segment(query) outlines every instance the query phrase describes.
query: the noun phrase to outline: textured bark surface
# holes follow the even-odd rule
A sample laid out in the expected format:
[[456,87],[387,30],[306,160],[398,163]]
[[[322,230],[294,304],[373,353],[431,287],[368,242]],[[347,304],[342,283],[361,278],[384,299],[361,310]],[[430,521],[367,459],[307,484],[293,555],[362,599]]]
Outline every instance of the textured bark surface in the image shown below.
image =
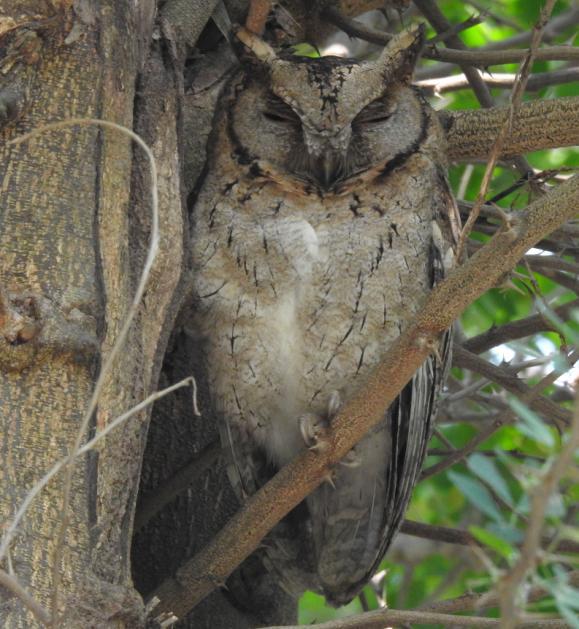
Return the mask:
[[[7,520],[37,479],[67,452],[88,401],[98,366],[97,328],[102,325],[101,290],[97,264],[95,208],[99,140],[94,129],[75,129],[56,135],[44,134],[28,144],[8,148],[4,142],[45,122],[72,116],[98,116],[102,76],[99,69],[98,36],[92,32],[71,47],[59,46],[57,36],[45,42],[35,81],[26,103],[26,116],[3,131],[0,162],[0,179],[3,191],[0,218],[0,284],[17,299],[25,294],[46,305],[38,322],[40,333],[32,341],[13,347],[4,342],[0,350],[17,370],[0,372],[0,426],[3,464],[0,474],[0,519]],[[34,502],[10,551],[18,576],[46,606],[49,602],[54,534],[60,515],[60,482],[56,481]],[[89,473],[74,474],[68,541],[61,568],[63,588],[74,598],[81,587],[81,577],[90,563],[90,506],[92,490]],[[1,625],[8,627],[34,627],[19,601],[11,598],[0,610]],[[10,0],[0,7],[0,13],[17,15],[24,7],[12,7]]]
[[[8,522],[30,488],[71,447],[100,369],[125,319],[148,244],[150,191],[149,183],[131,193],[133,149],[129,140],[119,133],[82,127],[41,134],[27,143],[10,148],[5,142],[45,123],[72,117],[104,118],[132,127],[136,78],[143,41],[150,42],[150,3],[141,3],[139,13],[113,2],[101,4],[98,11],[88,3],[75,15],[65,2],[61,12],[50,16],[56,26],[41,33],[42,54],[35,64],[18,63],[4,80],[3,87],[21,84],[20,72],[33,73],[17,118],[2,130],[0,177],[3,192],[0,216],[0,283],[12,307],[26,310],[36,324],[36,335],[26,343],[0,340],[0,430],[4,465],[0,474],[0,519]],[[143,440],[143,414],[107,439],[96,453],[80,458],[74,468],[70,516],[59,572],[61,579],[60,611],[66,613],[58,626],[128,626],[141,616],[139,597],[131,587],[129,558],[132,512],[137,491]],[[161,211],[161,251],[149,282],[147,296],[126,345],[105,386],[90,432],[102,428],[153,390],[172,318],[175,285],[180,277],[183,239],[176,126],[176,89],[172,89],[164,120],[156,119],[155,136],[148,138],[159,160]],[[61,516],[62,473],[38,497],[23,520],[9,554],[18,578],[45,607],[50,608],[56,530]],[[19,601],[2,593],[0,624],[7,627],[34,627],[35,623]],[[0,14],[38,18],[46,3],[7,3]],[[65,39],[74,26],[83,36]]]
[[[533,151],[579,144],[579,96],[559,99],[524,103],[514,117],[511,134],[507,136],[500,157],[507,158]],[[484,159],[488,157],[501,127],[509,117],[509,108],[499,107],[488,110],[469,110],[441,113],[442,124],[447,128],[450,161],[462,161]]]

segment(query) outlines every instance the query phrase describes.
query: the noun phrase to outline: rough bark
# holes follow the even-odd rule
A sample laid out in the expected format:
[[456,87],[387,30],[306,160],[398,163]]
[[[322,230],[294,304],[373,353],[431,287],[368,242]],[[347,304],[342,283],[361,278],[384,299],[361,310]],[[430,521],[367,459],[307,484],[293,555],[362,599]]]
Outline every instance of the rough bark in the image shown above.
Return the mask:
[[[507,136],[500,157],[507,158],[533,151],[579,144],[579,96],[559,99],[524,103],[517,112],[514,118],[511,133]],[[509,107],[499,107],[485,110],[468,110],[440,113],[443,123],[447,130],[449,146],[449,160],[454,161],[473,161],[487,158],[495,142],[500,129],[509,115]]]
[[[147,186],[131,196],[132,154],[131,141],[118,133],[83,127],[40,134],[27,143],[9,147],[6,142],[47,122],[74,117],[100,117],[132,127],[135,87],[143,41],[150,42],[152,4],[141,2],[139,10],[112,1],[74,13],[66,2],[51,17],[53,29],[40,31],[41,54],[35,65],[17,64],[5,80],[5,85],[20,85],[22,72],[35,73],[26,90],[20,92],[19,115],[2,130],[0,173],[3,195],[0,217],[0,281],[11,308],[22,311],[35,322],[35,335],[26,341],[0,340],[0,416],[4,465],[0,477],[0,517],[7,523],[31,486],[58,460],[70,451],[101,365],[106,359],[130,305],[134,288],[134,274],[142,263],[147,234],[150,191]],[[129,557],[132,518],[143,446],[145,413],[103,442],[98,452],[79,460],[74,467],[68,525],[58,571],[61,583],[59,626],[128,626],[142,616],[141,603],[131,584]],[[168,102],[165,119],[157,121],[157,135],[151,142],[160,163],[161,251],[149,282],[147,295],[125,347],[107,381],[90,431],[99,429],[156,387],[156,377],[172,317],[175,286],[180,274],[183,242],[175,109]],[[62,474],[38,495],[21,524],[9,552],[16,576],[48,610],[53,593],[53,563],[61,511]],[[3,596],[0,625],[13,628],[37,626],[18,599]],[[37,19],[47,3],[4,2],[0,14]],[[176,90],[166,92],[175,100]],[[83,35],[75,38],[73,28]]]

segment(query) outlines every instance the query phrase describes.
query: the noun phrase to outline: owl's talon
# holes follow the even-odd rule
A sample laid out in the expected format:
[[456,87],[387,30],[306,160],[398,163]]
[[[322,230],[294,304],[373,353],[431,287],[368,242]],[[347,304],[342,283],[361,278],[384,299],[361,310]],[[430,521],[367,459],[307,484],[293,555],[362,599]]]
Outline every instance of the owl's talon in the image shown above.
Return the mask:
[[327,413],[328,421],[330,421],[337,415],[340,408],[342,404],[341,396],[338,390],[333,390],[330,395],[328,400]]
[[302,437],[308,449],[317,452],[323,451],[326,446],[326,442],[323,437],[327,429],[327,428],[323,421],[317,416],[311,413],[308,413],[301,416],[298,421],[299,426]]

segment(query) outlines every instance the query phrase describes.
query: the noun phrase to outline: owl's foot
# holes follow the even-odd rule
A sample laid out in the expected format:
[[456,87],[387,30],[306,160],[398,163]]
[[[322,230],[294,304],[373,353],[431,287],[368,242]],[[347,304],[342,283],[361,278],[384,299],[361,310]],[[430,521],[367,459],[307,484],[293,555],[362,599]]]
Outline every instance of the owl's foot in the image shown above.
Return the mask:
[[[327,408],[328,421],[332,421],[337,415],[342,405],[341,397],[339,391],[335,390],[330,394],[328,402],[328,410]],[[350,468],[358,468],[361,464],[361,458],[356,452],[355,446],[340,462],[342,466]]]
[[334,471],[333,470],[328,473],[328,474],[324,476],[324,478],[323,482],[329,484],[335,491],[336,487],[335,480],[336,476]]
[[327,432],[328,428],[327,422],[318,416],[312,413],[306,413],[299,418],[298,423],[302,437],[308,449],[319,452],[323,451],[327,446],[327,442],[324,437]]
[[298,421],[301,434],[307,447],[311,450],[321,452],[328,446],[325,437],[330,423],[337,414],[342,404],[341,397],[338,391],[335,390],[330,393],[327,404],[326,416],[322,417],[313,413],[306,413],[300,417]]

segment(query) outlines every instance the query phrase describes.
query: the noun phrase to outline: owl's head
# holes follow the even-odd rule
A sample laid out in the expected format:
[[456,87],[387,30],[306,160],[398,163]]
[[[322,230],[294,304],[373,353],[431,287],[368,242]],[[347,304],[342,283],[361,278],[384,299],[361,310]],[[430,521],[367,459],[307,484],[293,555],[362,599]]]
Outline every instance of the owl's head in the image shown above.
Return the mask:
[[424,28],[420,27],[394,36],[377,60],[362,62],[334,57],[309,58],[294,56],[279,57],[266,43],[241,28],[236,34],[246,47],[245,76],[243,88],[236,91],[229,114],[229,131],[235,143],[260,166],[260,170],[279,180],[290,178],[325,191],[336,191],[350,179],[358,179],[364,172],[379,175],[381,169],[398,156],[408,152],[425,132],[424,103],[408,83],[423,42]]

